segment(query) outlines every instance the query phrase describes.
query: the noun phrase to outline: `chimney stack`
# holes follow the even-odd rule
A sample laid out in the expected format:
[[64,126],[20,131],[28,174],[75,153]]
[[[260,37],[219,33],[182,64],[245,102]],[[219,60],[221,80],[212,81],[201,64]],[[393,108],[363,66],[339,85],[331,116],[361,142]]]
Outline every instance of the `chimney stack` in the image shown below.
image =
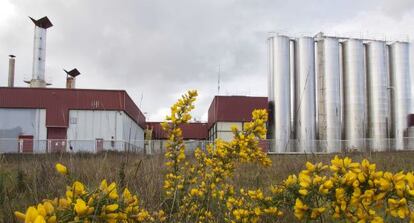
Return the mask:
[[75,79],[73,77],[67,76],[66,84],[66,88],[71,89],[75,88]]
[[33,22],[35,24],[34,35],[33,61],[32,74],[32,79],[29,83],[31,87],[39,87],[41,88],[46,87],[47,84],[45,80],[45,70],[46,48],[46,30],[53,26],[53,25],[47,17],[44,17],[38,20],[32,19],[34,18],[29,17]]
[[67,80],[66,84],[66,88],[71,89],[71,88],[75,88],[76,80],[76,76],[80,75],[80,72],[75,68],[70,71],[68,71],[64,69],[65,73],[66,71],[67,76],[66,80]]
[[9,64],[8,81],[8,87],[14,87],[14,83],[15,69],[15,56],[13,55],[9,55]]

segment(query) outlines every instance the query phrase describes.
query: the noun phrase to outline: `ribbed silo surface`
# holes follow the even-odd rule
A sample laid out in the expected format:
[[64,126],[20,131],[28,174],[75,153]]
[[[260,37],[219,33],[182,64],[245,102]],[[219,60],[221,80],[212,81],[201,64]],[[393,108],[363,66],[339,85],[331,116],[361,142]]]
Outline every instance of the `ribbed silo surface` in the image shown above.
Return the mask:
[[396,42],[390,45],[390,69],[392,96],[392,118],[393,122],[392,129],[393,136],[395,137],[395,150],[401,150],[405,148],[406,144],[404,141],[405,132],[407,131],[407,117],[411,104],[410,74],[409,65],[409,43]]
[[269,105],[271,109],[269,135],[275,142],[272,148],[272,152],[341,152],[341,150],[354,151],[385,151],[393,149],[400,150],[414,148],[414,141],[407,137],[414,135],[414,127],[408,130],[407,117],[413,108],[411,83],[410,52],[410,46],[408,42],[389,42],[370,39],[356,39],[344,37],[326,36],[321,33],[314,37],[303,37],[294,39],[284,36],[276,36],[269,39]]
[[[273,37],[269,37],[268,40],[267,45],[268,43],[268,69],[269,67],[268,74],[268,80],[267,78],[268,84],[268,98],[269,104],[273,104],[274,102],[274,78],[273,80],[274,75],[273,62],[274,61],[273,54],[273,41],[274,43]],[[272,109],[271,107],[268,108]]]
[[319,40],[317,44],[318,68],[318,126],[318,131],[320,142],[320,148],[322,152],[340,152],[341,150],[340,146],[341,134],[341,105],[340,82],[340,58],[339,43],[338,39],[328,37]]
[[[267,40],[268,60],[268,75],[267,79],[268,89],[268,109],[269,115],[267,127],[267,138],[272,139],[274,139],[275,134],[274,133],[275,129],[274,120],[274,95],[273,64],[273,37],[269,37]],[[269,148],[269,150],[274,152],[274,146],[272,143]]]
[[367,119],[366,104],[366,82],[365,77],[364,54],[364,48],[362,40],[354,39],[348,39],[343,44],[342,53],[343,51],[343,86],[344,100],[343,104],[344,108],[344,138],[346,141],[346,150],[357,150],[361,151],[365,145]]
[[291,130],[290,119],[290,47],[290,41],[289,37],[283,36],[275,36],[269,39],[271,49],[272,61],[270,61],[270,68],[272,69],[270,73],[274,77],[270,78],[273,80],[269,87],[273,90],[268,90],[274,94],[268,98],[273,98],[273,103],[271,102],[273,117],[273,126],[271,126],[272,138],[275,142],[271,147],[271,152],[284,152],[288,150]]
[[387,137],[389,137],[390,119],[390,114],[389,107],[390,109],[389,86],[388,72],[387,51],[387,47],[384,41],[374,41],[367,43],[366,48],[367,83],[368,109],[368,124],[367,128],[369,141],[369,147],[371,151],[384,151],[388,149]]
[[315,145],[316,117],[315,84],[315,52],[314,39],[310,37],[301,37],[296,40],[295,49],[295,107],[294,114],[296,115],[295,122],[295,130],[297,142],[296,149],[297,152],[316,152]]

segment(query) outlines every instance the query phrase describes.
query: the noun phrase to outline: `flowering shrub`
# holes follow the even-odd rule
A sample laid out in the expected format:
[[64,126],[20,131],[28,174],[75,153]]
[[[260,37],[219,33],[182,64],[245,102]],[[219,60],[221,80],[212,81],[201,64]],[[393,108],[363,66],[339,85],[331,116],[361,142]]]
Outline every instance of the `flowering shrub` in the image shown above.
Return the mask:
[[394,173],[379,171],[376,170],[376,165],[371,163],[365,159],[360,163],[354,162],[349,158],[340,159],[337,155],[329,165],[306,163],[306,169],[301,171],[298,176],[294,175],[289,176],[286,180],[273,191],[273,195],[284,194],[281,196],[290,196],[294,202],[293,207],[296,218],[303,221],[312,220],[324,221],[322,219],[329,219],[330,221],[355,222],[414,222],[413,198],[414,194],[414,176],[412,172],[405,173],[403,172]]
[[[154,210],[146,210],[140,202],[138,196],[133,194],[126,188],[120,188],[115,182],[109,183],[104,179],[98,188],[88,188],[81,182],[74,180],[67,186],[65,195],[58,198],[44,200],[35,206],[31,206],[23,213],[16,211],[15,215],[18,220],[28,223],[79,222],[270,222],[283,221],[286,217],[293,216],[297,221],[336,222],[414,222],[414,176],[412,172],[401,172],[395,173],[378,171],[375,165],[367,160],[360,162],[354,162],[349,158],[340,158],[336,156],[329,165],[307,162],[304,169],[298,175],[291,175],[281,183],[267,188],[238,188],[232,181],[235,170],[241,163],[252,163],[265,167],[271,165],[271,161],[258,145],[258,140],[264,138],[266,134],[265,124],[267,120],[266,110],[257,110],[252,113],[252,121],[244,125],[243,130],[232,128],[234,139],[228,143],[219,139],[204,151],[197,149],[194,153],[194,158],[187,158],[180,125],[191,120],[190,111],[194,108],[193,104],[197,95],[197,91],[189,91],[173,106],[163,127],[169,136],[165,158],[166,173],[163,187],[164,193],[164,202]],[[56,166],[57,172],[68,179],[72,179],[71,172],[59,162]]]

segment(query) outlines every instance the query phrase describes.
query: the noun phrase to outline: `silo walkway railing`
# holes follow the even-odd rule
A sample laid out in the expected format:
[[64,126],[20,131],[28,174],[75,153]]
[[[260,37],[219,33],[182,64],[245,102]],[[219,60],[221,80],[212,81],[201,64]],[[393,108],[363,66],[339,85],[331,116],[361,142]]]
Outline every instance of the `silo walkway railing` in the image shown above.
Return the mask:
[[[86,140],[51,139],[47,140],[23,139],[10,139],[0,138],[0,154],[5,153],[16,153],[29,154],[66,152],[73,153],[79,152],[88,153],[97,153],[106,151],[129,152],[147,154],[160,154],[165,153],[167,146],[167,140],[140,140],[132,141],[96,139]],[[278,142],[274,140],[260,140],[259,147],[270,154],[322,154],[352,152],[371,152],[404,151],[414,151],[414,138],[405,138],[402,140],[397,140],[389,138],[381,139],[367,139],[354,140],[350,141],[346,140],[320,140],[300,141],[292,139],[287,142]],[[186,152],[191,153],[197,148],[205,150],[210,143],[214,145],[214,141],[202,140],[185,140]]]
[[323,154],[332,153],[355,152],[385,152],[405,150],[410,151],[414,151],[414,138],[407,138],[409,137],[401,139],[403,140],[398,140],[391,138],[376,139],[372,138],[366,138],[355,140],[317,140],[301,141],[293,139],[283,144],[274,140],[266,140],[262,141],[263,148],[271,154],[286,154],[315,153],[319,153]]

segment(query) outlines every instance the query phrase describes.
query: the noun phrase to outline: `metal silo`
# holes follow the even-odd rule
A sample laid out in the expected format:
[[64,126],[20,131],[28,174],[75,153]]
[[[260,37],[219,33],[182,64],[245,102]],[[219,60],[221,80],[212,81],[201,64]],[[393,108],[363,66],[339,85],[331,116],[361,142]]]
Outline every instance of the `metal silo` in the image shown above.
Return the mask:
[[407,117],[409,110],[411,107],[411,94],[410,81],[409,58],[409,44],[401,42],[396,42],[390,45],[390,71],[392,103],[392,134],[395,138],[395,150],[401,150],[405,148],[404,137],[406,136],[407,126]]
[[343,54],[343,96],[344,100],[343,104],[344,116],[344,138],[346,141],[346,150],[358,150],[360,151],[364,149],[364,139],[366,136],[367,115],[366,108],[366,86],[364,62],[364,46],[362,40],[354,39],[349,39],[344,41],[342,50]]
[[296,151],[301,152],[316,152],[314,144],[315,144],[316,132],[316,112],[315,89],[315,45],[313,37],[301,37],[296,40],[295,49],[295,105],[294,114],[296,115],[295,122],[295,133],[298,144],[297,145]]
[[325,37],[317,41],[318,61],[318,129],[319,138],[321,141],[321,151],[330,153],[333,152],[340,152],[341,150],[340,146],[341,134],[341,104],[340,81],[340,59],[339,42],[337,38]]
[[389,134],[390,120],[390,108],[388,71],[387,52],[387,47],[384,41],[373,41],[366,44],[366,55],[367,77],[367,88],[368,110],[368,123],[367,128],[370,147],[371,151],[385,151],[388,145],[387,140]]
[[[273,76],[274,78],[273,69],[273,37],[269,37],[268,40],[267,45],[268,43],[268,77],[267,82],[268,80],[268,98],[269,104],[274,102],[274,81]],[[269,106],[270,111],[272,111],[273,107]],[[271,119],[268,120],[271,121]],[[270,128],[269,131],[271,130]]]
[[269,102],[272,112],[273,120],[270,126],[271,136],[275,143],[271,147],[271,152],[284,152],[288,150],[289,144],[291,127],[290,122],[290,41],[289,37],[277,35],[268,39],[270,49],[269,55],[271,60],[269,65],[271,78],[268,78],[273,81],[269,85],[269,93],[274,95],[269,95]]
[[[268,113],[267,132],[267,139],[274,140],[275,136],[274,114],[274,81],[273,76],[274,78],[273,69],[273,37],[269,37],[267,40],[268,56],[268,78],[267,76],[268,86],[268,109],[269,115]],[[275,147],[274,143],[270,143],[269,147],[269,151],[274,152],[275,152]]]

